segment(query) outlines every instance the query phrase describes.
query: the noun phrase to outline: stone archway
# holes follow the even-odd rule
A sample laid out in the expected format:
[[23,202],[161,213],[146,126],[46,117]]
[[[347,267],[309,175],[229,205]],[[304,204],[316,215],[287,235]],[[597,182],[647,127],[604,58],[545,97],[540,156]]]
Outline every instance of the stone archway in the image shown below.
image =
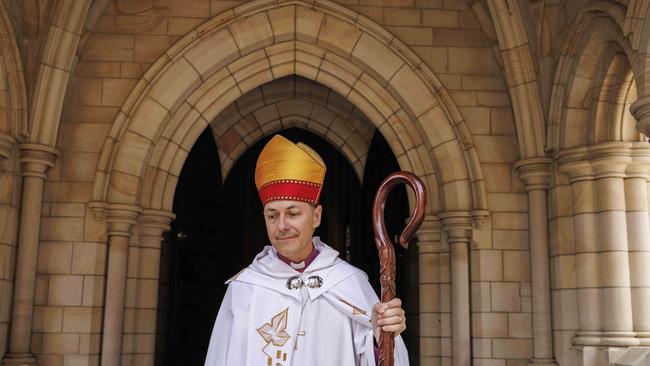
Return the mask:
[[225,109],[215,120],[210,123],[220,156],[223,180],[225,181],[232,166],[243,153],[247,149],[260,139],[282,129],[293,127],[299,127],[318,135],[340,150],[354,168],[358,178],[362,180],[366,157],[375,128],[357,108],[344,98],[330,89],[312,81],[297,77],[286,77],[253,89]]
[[[430,71],[402,44],[369,20],[335,4],[324,2],[317,5],[291,1],[277,3],[258,1],[240,7],[212,19],[185,37],[154,64],[134,89],[117,118],[103,151],[93,194],[94,202],[117,203],[169,210],[175,181],[185,154],[200,131],[228,105],[245,93],[262,84],[281,77],[294,74],[322,83],[344,96],[365,114],[387,138],[403,167],[425,178],[435,200],[430,201],[431,212],[483,210],[487,207],[478,159],[466,126],[445,90]],[[154,192],[142,187],[156,187]],[[345,38],[349,42],[334,42]]]
[[[115,120],[101,154],[90,205],[100,217],[105,216],[109,226],[109,260],[104,318],[106,325],[103,336],[102,363],[109,366],[120,363],[124,290],[123,278],[127,260],[124,255],[132,227],[163,230],[171,217],[172,202],[180,171],[191,147],[202,131],[236,100],[259,86],[286,76],[296,75],[328,87],[354,105],[386,138],[402,169],[412,171],[424,179],[430,192],[428,210],[430,214],[441,213],[454,243],[468,243],[472,219],[478,224],[487,214],[487,199],[480,165],[468,128],[446,90],[431,71],[404,44],[370,20],[332,2],[278,1],[261,0],[248,3],[217,16],[188,34],[156,61],[136,85]],[[469,282],[460,275],[452,284],[459,295],[454,300],[463,315],[456,316],[453,326],[460,339],[453,355],[461,360],[469,360]],[[468,251],[460,244],[454,246],[452,266],[460,274],[467,272]],[[149,276],[140,283],[147,293],[155,294],[153,278]],[[146,305],[136,305],[145,313],[155,312],[145,300]],[[147,328],[155,328],[155,322],[147,321]]]

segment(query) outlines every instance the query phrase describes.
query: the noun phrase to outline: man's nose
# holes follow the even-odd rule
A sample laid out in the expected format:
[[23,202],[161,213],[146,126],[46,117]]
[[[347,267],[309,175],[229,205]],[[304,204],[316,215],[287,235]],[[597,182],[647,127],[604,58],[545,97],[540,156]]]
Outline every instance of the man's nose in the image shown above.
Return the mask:
[[278,226],[279,230],[284,231],[285,231],[289,230],[290,226],[286,216],[282,215],[279,218]]

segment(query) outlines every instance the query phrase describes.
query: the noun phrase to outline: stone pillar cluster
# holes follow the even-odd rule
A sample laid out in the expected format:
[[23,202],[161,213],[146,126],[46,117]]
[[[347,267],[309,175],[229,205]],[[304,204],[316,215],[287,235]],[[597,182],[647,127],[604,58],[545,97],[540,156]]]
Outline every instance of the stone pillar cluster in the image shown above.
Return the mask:
[[138,207],[126,205],[109,205],[106,219],[109,225],[108,240],[108,257],[106,299],[104,311],[104,325],[102,339],[101,366],[128,364],[150,366],[154,364],[160,256],[160,251],[163,233],[169,230],[169,225],[174,215],[168,211],[150,210],[142,210]]
[[575,242],[576,280],[579,329],[572,343],[577,346],[589,346],[622,347],[648,344],[648,319],[647,310],[650,306],[648,268],[650,268],[650,232],[648,210],[648,183],[650,179],[650,147],[646,143],[609,142],[587,147],[566,150],[556,155],[560,172],[569,176],[573,203],[573,215]]
[[130,323],[125,324],[124,337],[131,349],[123,350],[123,356],[131,355],[131,365],[154,366],[158,304],[158,295],[161,257],[161,244],[164,233],[170,229],[170,223],[175,216],[171,212],[156,210],[144,210],[138,218],[138,241],[132,241],[129,253],[129,264],[127,274],[127,287],[136,289],[127,293],[125,312],[130,313],[127,319],[131,319]]

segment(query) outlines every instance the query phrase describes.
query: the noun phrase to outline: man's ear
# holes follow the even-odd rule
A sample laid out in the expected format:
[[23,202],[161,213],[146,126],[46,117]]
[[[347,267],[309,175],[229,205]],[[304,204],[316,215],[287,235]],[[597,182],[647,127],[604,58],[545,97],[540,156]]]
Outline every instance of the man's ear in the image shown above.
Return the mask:
[[321,221],[322,211],[322,207],[321,205],[317,205],[314,209],[314,217],[313,228],[315,229],[320,226]]

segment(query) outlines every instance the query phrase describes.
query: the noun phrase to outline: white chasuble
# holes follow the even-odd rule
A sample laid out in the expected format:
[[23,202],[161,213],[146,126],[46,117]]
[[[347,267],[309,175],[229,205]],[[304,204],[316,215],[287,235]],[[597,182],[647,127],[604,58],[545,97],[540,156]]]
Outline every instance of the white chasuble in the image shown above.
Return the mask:
[[[375,366],[373,334],[371,322],[372,306],[379,301],[363,272],[338,258],[338,253],[315,237],[313,242],[319,254],[302,274],[279,259],[274,248],[268,246],[258,255],[250,266],[228,281],[229,285],[214,326],[204,366]],[[408,355],[402,337],[395,337],[395,366],[409,366]],[[286,286],[291,279],[296,286]]]

